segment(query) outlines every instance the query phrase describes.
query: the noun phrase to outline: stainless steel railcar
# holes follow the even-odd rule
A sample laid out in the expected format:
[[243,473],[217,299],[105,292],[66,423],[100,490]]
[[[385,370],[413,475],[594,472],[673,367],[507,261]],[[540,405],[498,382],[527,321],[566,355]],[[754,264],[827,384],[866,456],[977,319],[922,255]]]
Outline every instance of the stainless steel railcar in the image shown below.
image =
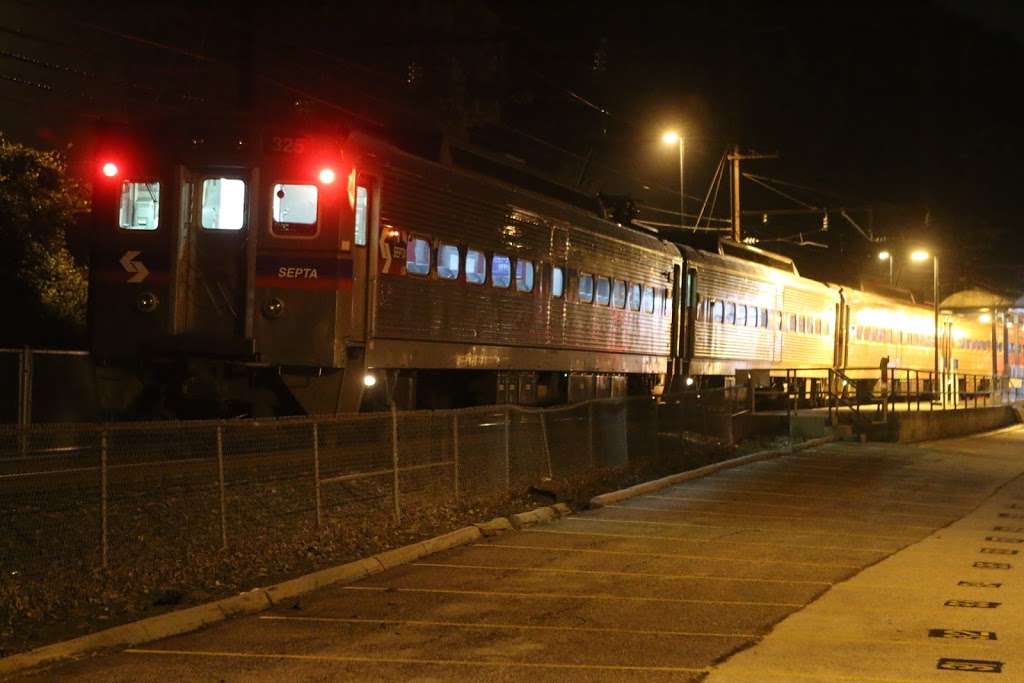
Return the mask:
[[[370,403],[431,407],[490,402],[545,403],[650,391],[670,368],[680,254],[671,244],[535,194],[402,152],[371,137],[302,134],[290,129],[214,127],[163,129],[159,140],[128,134],[104,140],[97,166],[90,324],[93,354],[109,367],[108,409],[114,413],[141,401],[144,412],[262,414],[300,409],[315,413],[356,410]],[[132,380],[115,368],[137,367]]]

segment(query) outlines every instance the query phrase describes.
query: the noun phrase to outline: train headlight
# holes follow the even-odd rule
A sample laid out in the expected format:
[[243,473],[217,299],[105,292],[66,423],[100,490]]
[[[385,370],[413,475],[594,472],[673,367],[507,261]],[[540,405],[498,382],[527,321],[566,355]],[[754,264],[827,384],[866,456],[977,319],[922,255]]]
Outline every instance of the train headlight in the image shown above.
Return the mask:
[[265,317],[269,319],[274,319],[278,318],[283,314],[284,308],[284,303],[280,298],[274,297],[265,302],[262,307],[262,311]]
[[363,378],[363,382],[364,386],[368,387],[372,387],[376,385],[377,379],[375,375],[371,373],[366,373]]
[[693,386],[695,380],[691,377],[686,377],[685,382],[686,386]]
[[147,291],[139,293],[136,299],[136,306],[139,311],[143,313],[152,313],[159,307],[159,298],[154,293]]

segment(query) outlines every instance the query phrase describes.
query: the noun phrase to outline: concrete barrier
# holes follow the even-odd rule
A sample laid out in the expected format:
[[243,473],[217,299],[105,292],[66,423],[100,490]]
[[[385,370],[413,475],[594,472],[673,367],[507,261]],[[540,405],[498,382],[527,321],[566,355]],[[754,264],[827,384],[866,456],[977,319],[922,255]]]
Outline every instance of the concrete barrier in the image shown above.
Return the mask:
[[892,418],[893,430],[897,442],[906,443],[962,436],[993,430],[1012,425],[1020,422],[1019,406],[1008,405],[1002,406],[971,408],[960,410],[953,410],[921,412],[902,412],[894,414]]

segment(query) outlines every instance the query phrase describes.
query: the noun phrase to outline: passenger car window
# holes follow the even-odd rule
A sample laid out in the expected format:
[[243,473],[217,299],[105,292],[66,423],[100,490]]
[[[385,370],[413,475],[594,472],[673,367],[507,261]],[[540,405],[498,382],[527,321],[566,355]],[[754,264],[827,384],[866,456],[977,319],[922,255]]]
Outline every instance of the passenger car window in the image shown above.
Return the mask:
[[552,297],[561,298],[564,292],[564,272],[562,267],[558,266],[552,266]]
[[361,186],[356,186],[354,222],[354,241],[357,246],[365,246],[367,242],[368,199],[368,188]]
[[523,292],[532,292],[534,287],[534,265],[532,261],[521,259],[517,259],[516,264],[516,290]]
[[664,314],[663,305],[662,289],[654,289],[654,310],[660,314]]
[[626,292],[627,290],[625,281],[616,279],[613,283],[612,300],[612,305],[617,308],[624,309],[626,302]]
[[593,276],[589,273],[579,273],[578,288],[579,301],[582,303],[591,303],[593,299]]
[[641,306],[641,287],[637,282],[630,285],[627,304],[629,309],[635,311],[639,311]]
[[160,183],[156,181],[150,182],[139,182],[125,181],[122,186],[119,215],[119,227],[128,230],[156,230],[159,223],[159,205]]
[[815,334],[820,336],[822,333],[822,321],[819,319],[815,319]]
[[431,251],[429,241],[419,238],[412,238],[407,241],[406,258],[406,269],[409,274],[422,275],[426,275],[430,273],[431,259]]
[[713,322],[722,323],[724,320],[724,303],[721,301],[711,301],[712,317]]
[[734,325],[736,322],[736,304],[733,302],[727,302],[725,309],[725,324],[730,324]]
[[201,215],[201,224],[203,228],[211,230],[228,230],[232,231],[242,229],[244,222],[246,196],[246,184],[243,180],[234,178],[208,178],[203,181],[202,190]]
[[742,304],[738,304],[736,308],[736,324],[739,326],[746,326],[747,320],[747,307]]
[[760,327],[767,329],[768,327],[768,321],[769,313],[767,308],[762,308],[760,314]]
[[486,280],[486,260],[484,254],[480,251],[473,249],[467,249],[465,264],[466,282],[473,284],[483,284]]
[[281,236],[310,236],[316,233],[318,205],[318,187],[313,185],[277,184],[273,186],[272,209],[272,233]]
[[494,254],[491,260],[491,276],[492,286],[498,288],[508,288],[511,282],[511,260],[509,256]]
[[797,332],[798,328],[797,314],[790,314],[789,323],[789,330],[792,332]]
[[642,308],[647,313],[654,313],[654,291],[652,287],[645,286],[643,287],[642,300]]
[[438,247],[437,264],[437,271],[440,279],[457,279],[459,275],[460,257],[459,250],[457,246],[449,244],[442,244]]
[[598,276],[596,279],[595,294],[595,300],[598,305],[608,306],[610,300],[610,282],[608,278],[603,276]]

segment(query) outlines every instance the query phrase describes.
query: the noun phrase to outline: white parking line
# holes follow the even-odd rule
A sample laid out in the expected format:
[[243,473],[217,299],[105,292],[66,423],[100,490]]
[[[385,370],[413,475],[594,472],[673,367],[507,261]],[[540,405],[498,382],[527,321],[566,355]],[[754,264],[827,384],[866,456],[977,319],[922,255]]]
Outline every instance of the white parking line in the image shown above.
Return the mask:
[[506,565],[490,565],[414,562],[411,566],[417,566],[441,568],[456,568],[480,570],[507,571],[604,576],[629,577],[648,579],[681,580],[688,580],[697,579],[702,580],[781,584],[811,585],[822,587],[831,587],[834,583],[826,581],[775,579],[749,578],[741,577],[723,577],[694,574],[674,574],[643,572],[632,572],[532,567],[518,567]]
[[694,632],[665,629],[634,629],[603,627],[565,626],[520,624],[476,622],[464,622],[417,620],[344,618],[332,617],[312,617],[261,615],[259,619],[271,621],[356,624],[437,627],[463,628],[472,629],[519,630],[562,631],[572,633],[580,632],[634,635],[648,635],[728,639],[748,639],[757,638],[758,634],[742,633]]
[[449,595],[466,595],[496,597],[560,599],[577,600],[640,602],[662,604],[687,604],[798,608],[803,607],[806,603],[786,602],[752,601],[708,600],[638,596],[623,596],[608,594],[562,593],[502,591],[424,588],[380,586],[366,586],[351,585],[342,587],[342,590],[368,592],[409,593]]
[[[776,520],[790,520],[807,521],[810,516],[788,515],[769,515],[753,513],[702,511],[691,511],[690,513],[696,516],[719,516],[748,518],[752,517],[763,521]],[[604,507],[615,509],[623,509],[650,512],[673,512],[686,511],[683,506],[657,507],[645,507],[632,505],[612,504]],[[850,520],[845,520],[840,517],[829,518],[818,515],[814,515],[813,521],[825,522],[831,524],[836,523],[865,526],[886,526],[886,523],[865,522]],[[925,529],[931,531],[935,531],[936,525],[922,525],[899,523],[901,527],[910,528]]]

